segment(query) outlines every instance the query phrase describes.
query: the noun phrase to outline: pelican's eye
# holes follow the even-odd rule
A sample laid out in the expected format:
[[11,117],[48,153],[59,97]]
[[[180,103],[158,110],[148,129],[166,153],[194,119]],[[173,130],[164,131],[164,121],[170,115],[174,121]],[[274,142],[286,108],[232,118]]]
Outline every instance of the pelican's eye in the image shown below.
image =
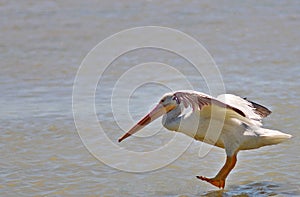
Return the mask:
[[179,99],[178,100],[177,96],[174,95],[172,98],[172,100],[175,100],[177,104],[180,104]]
[[160,102],[163,103],[165,101],[164,97],[163,100],[162,98]]

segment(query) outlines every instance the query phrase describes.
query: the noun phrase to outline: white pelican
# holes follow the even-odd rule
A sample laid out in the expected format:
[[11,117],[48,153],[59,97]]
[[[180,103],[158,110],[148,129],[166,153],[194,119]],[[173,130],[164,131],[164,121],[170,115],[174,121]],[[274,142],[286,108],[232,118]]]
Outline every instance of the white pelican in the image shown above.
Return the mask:
[[[179,91],[165,94],[155,108],[134,126],[123,136],[118,141],[120,142],[131,135],[137,132],[154,120],[163,115],[163,126],[168,129],[174,131],[181,132],[197,140],[206,142],[218,147],[224,148],[227,156],[226,161],[224,165],[214,178],[209,178],[202,176],[197,176],[198,179],[205,181],[219,188],[224,188],[226,178],[235,165],[237,160],[237,153],[241,150],[246,150],[259,148],[263,146],[277,144],[293,136],[283,133],[279,131],[262,128],[261,120],[272,112],[267,108],[246,99],[230,94],[224,94],[215,98],[206,94],[194,91]],[[215,123],[220,124],[220,131],[215,133],[217,137],[215,141],[204,140],[205,138],[210,119],[216,120]],[[193,108],[188,113],[182,114],[184,109],[189,107]]]

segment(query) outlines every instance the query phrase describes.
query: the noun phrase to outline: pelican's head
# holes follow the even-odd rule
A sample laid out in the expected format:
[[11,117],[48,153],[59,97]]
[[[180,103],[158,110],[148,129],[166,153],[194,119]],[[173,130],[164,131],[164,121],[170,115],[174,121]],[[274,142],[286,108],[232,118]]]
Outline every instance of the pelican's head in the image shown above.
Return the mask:
[[167,111],[168,112],[172,110],[178,106],[180,104],[178,99],[175,94],[176,93],[168,93],[164,95],[160,100],[159,104],[163,105]]
[[178,107],[179,103],[180,104],[178,99],[174,93],[167,93],[161,98],[159,102],[154,109],[150,112],[135,125],[124,135],[118,140],[120,142],[133,134],[137,132],[150,123],[161,116],[173,110]]

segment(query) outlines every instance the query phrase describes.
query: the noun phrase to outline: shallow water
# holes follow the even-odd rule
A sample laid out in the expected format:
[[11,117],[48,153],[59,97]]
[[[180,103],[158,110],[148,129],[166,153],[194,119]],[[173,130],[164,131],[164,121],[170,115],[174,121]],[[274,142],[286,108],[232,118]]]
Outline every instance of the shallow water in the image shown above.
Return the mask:
[[[300,101],[299,31],[300,5],[298,1],[266,1],[256,4],[249,1],[237,2],[232,6],[225,2],[207,1],[172,1],[142,1],[133,4],[115,1],[104,2],[60,1],[47,1],[0,1],[1,30],[0,37],[1,76],[0,81],[1,125],[0,196],[93,196],[258,196],[300,196],[300,155],[300,146],[298,142],[300,124],[298,120]],[[202,146],[200,142],[193,142],[186,152],[171,164],[159,169],[145,173],[132,173],[120,171],[103,164],[90,154],[81,141],[74,123],[72,111],[72,95],[73,83],[78,68],[85,55],[100,41],[121,30],[142,25],[152,25],[165,26],[180,30],[192,36],[204,45],[214,58],[220,70],[227,92],[237,94],[268,106],[274,112],[265,121],[265,126],[291,134],[295,137],[283,144],[239,153],[238,164],[228,178],[225,190],[219,190],[196,179],[195,175],[214,176],[224,162],[225,155],[223,150],[215,148],[203,158],[198,157],[199,150]],[[196,90],[204,92],[208,91],[203,79],[186,61],[176,55],[157,50],[145,49],[126,54],[113,63],[99,82],[96,94],[96,110],[99,121],[105,130],[108,137],[115,142],[123,133],[115,122],[110,105],[110,97],[113,86],[122,74],[133,65],[144,62],[157,61],[172,65],[186,75]],[[148,84],[137,89],[128,105],[133,119],[138,121],[169,88],[162,85]],[[146,139],[132,139],[124,142],[121,146],[136,151],[153,150],[172,139],[174,134],[161,128],[160,122],[156,121],[146,129],[145,134],[158,129],[157,135]],[[174,87],[182,88],[176,79],[170,75],[165,75],[160,84],[169,83]],[[100,149],[105,151],[106,147],[97,142]],[[124,118],[119,121],[127,124],[128,120]]]

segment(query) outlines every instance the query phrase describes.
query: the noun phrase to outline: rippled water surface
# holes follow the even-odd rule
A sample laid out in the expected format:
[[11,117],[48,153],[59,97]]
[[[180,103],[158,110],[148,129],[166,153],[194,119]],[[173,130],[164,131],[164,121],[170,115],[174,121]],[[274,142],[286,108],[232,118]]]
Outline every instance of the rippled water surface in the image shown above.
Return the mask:
[[[299,39],[300,1],[264,1],[257,3],[245,1],[231,3],[215,1],[142,1],[131,3],[124,1],[46,1],[0,1],[0,55],[1,59],[0,98],[0,130],[1,134],[0,196],[188,196],[300,196],[300,146],[299,142],[300,70],[300,44]],[[225,156],[224,150],[215,147],[203,159],[198,156],[202,143],[194,141],[186,152],[171,164],[159,169],[144,173],[131,173],[118,170],[105,165],[90,154],[83,144],[75,127],[72,111],[72,89],[77,70],[86,54],[99,42],[107,37],[124,29],[145,25],[154,25],[170,27],[184,32],[192,36],[205,46],[215,60],[220,70],[227,92],[237,94],[268,106],[274,112],[265,121],[266,127],[281,130],[295,137],[283,144],[242,152],[238,156],[238,164],[228,178],[225,190],[219,190],[195,178],[196,175],[214,176],[223,164]],[[107,69],[96,90],[96,108],[97,116],[108,137],[115,143],[123,133],[115,121],[110,104],[110,98],[114,85],[121,75],[134,65],[145,62],[156,61],[171,65],[180,70],[190,81],[197,91],[207,92],[207,86],[199,73],[194,72],[193,68],[187,61],[176,55],[162,50],[145,49],[131,52],[120,57]],[[145,73],[135,76],[142,78],[153,74],[159,76],[160,83],[150,83],[137,88],[133,93],[129,103],[129,110],[133,119],[137,120],[149,110],[168,89],[164,84],[170,84],[174,87],[182,88],[176,77],[153,68],[153,73]],[[137,151],[153,150],[169,141],[175,134],[160,128],[160,121],[156,121],[145,132],[161,129],[156,135],[148,138],[133,138],[125,141],[121,146]],[[95,139],[95,143],[101,150],[109,152],[100,140]],[[117,161],[116,155],[111,154],[111,159]],[[125,119],[118,120],[125,124],[129,121]],[[131,84],[126,84],[131,91]],[[182,136],[183,143],[186,137]]]

